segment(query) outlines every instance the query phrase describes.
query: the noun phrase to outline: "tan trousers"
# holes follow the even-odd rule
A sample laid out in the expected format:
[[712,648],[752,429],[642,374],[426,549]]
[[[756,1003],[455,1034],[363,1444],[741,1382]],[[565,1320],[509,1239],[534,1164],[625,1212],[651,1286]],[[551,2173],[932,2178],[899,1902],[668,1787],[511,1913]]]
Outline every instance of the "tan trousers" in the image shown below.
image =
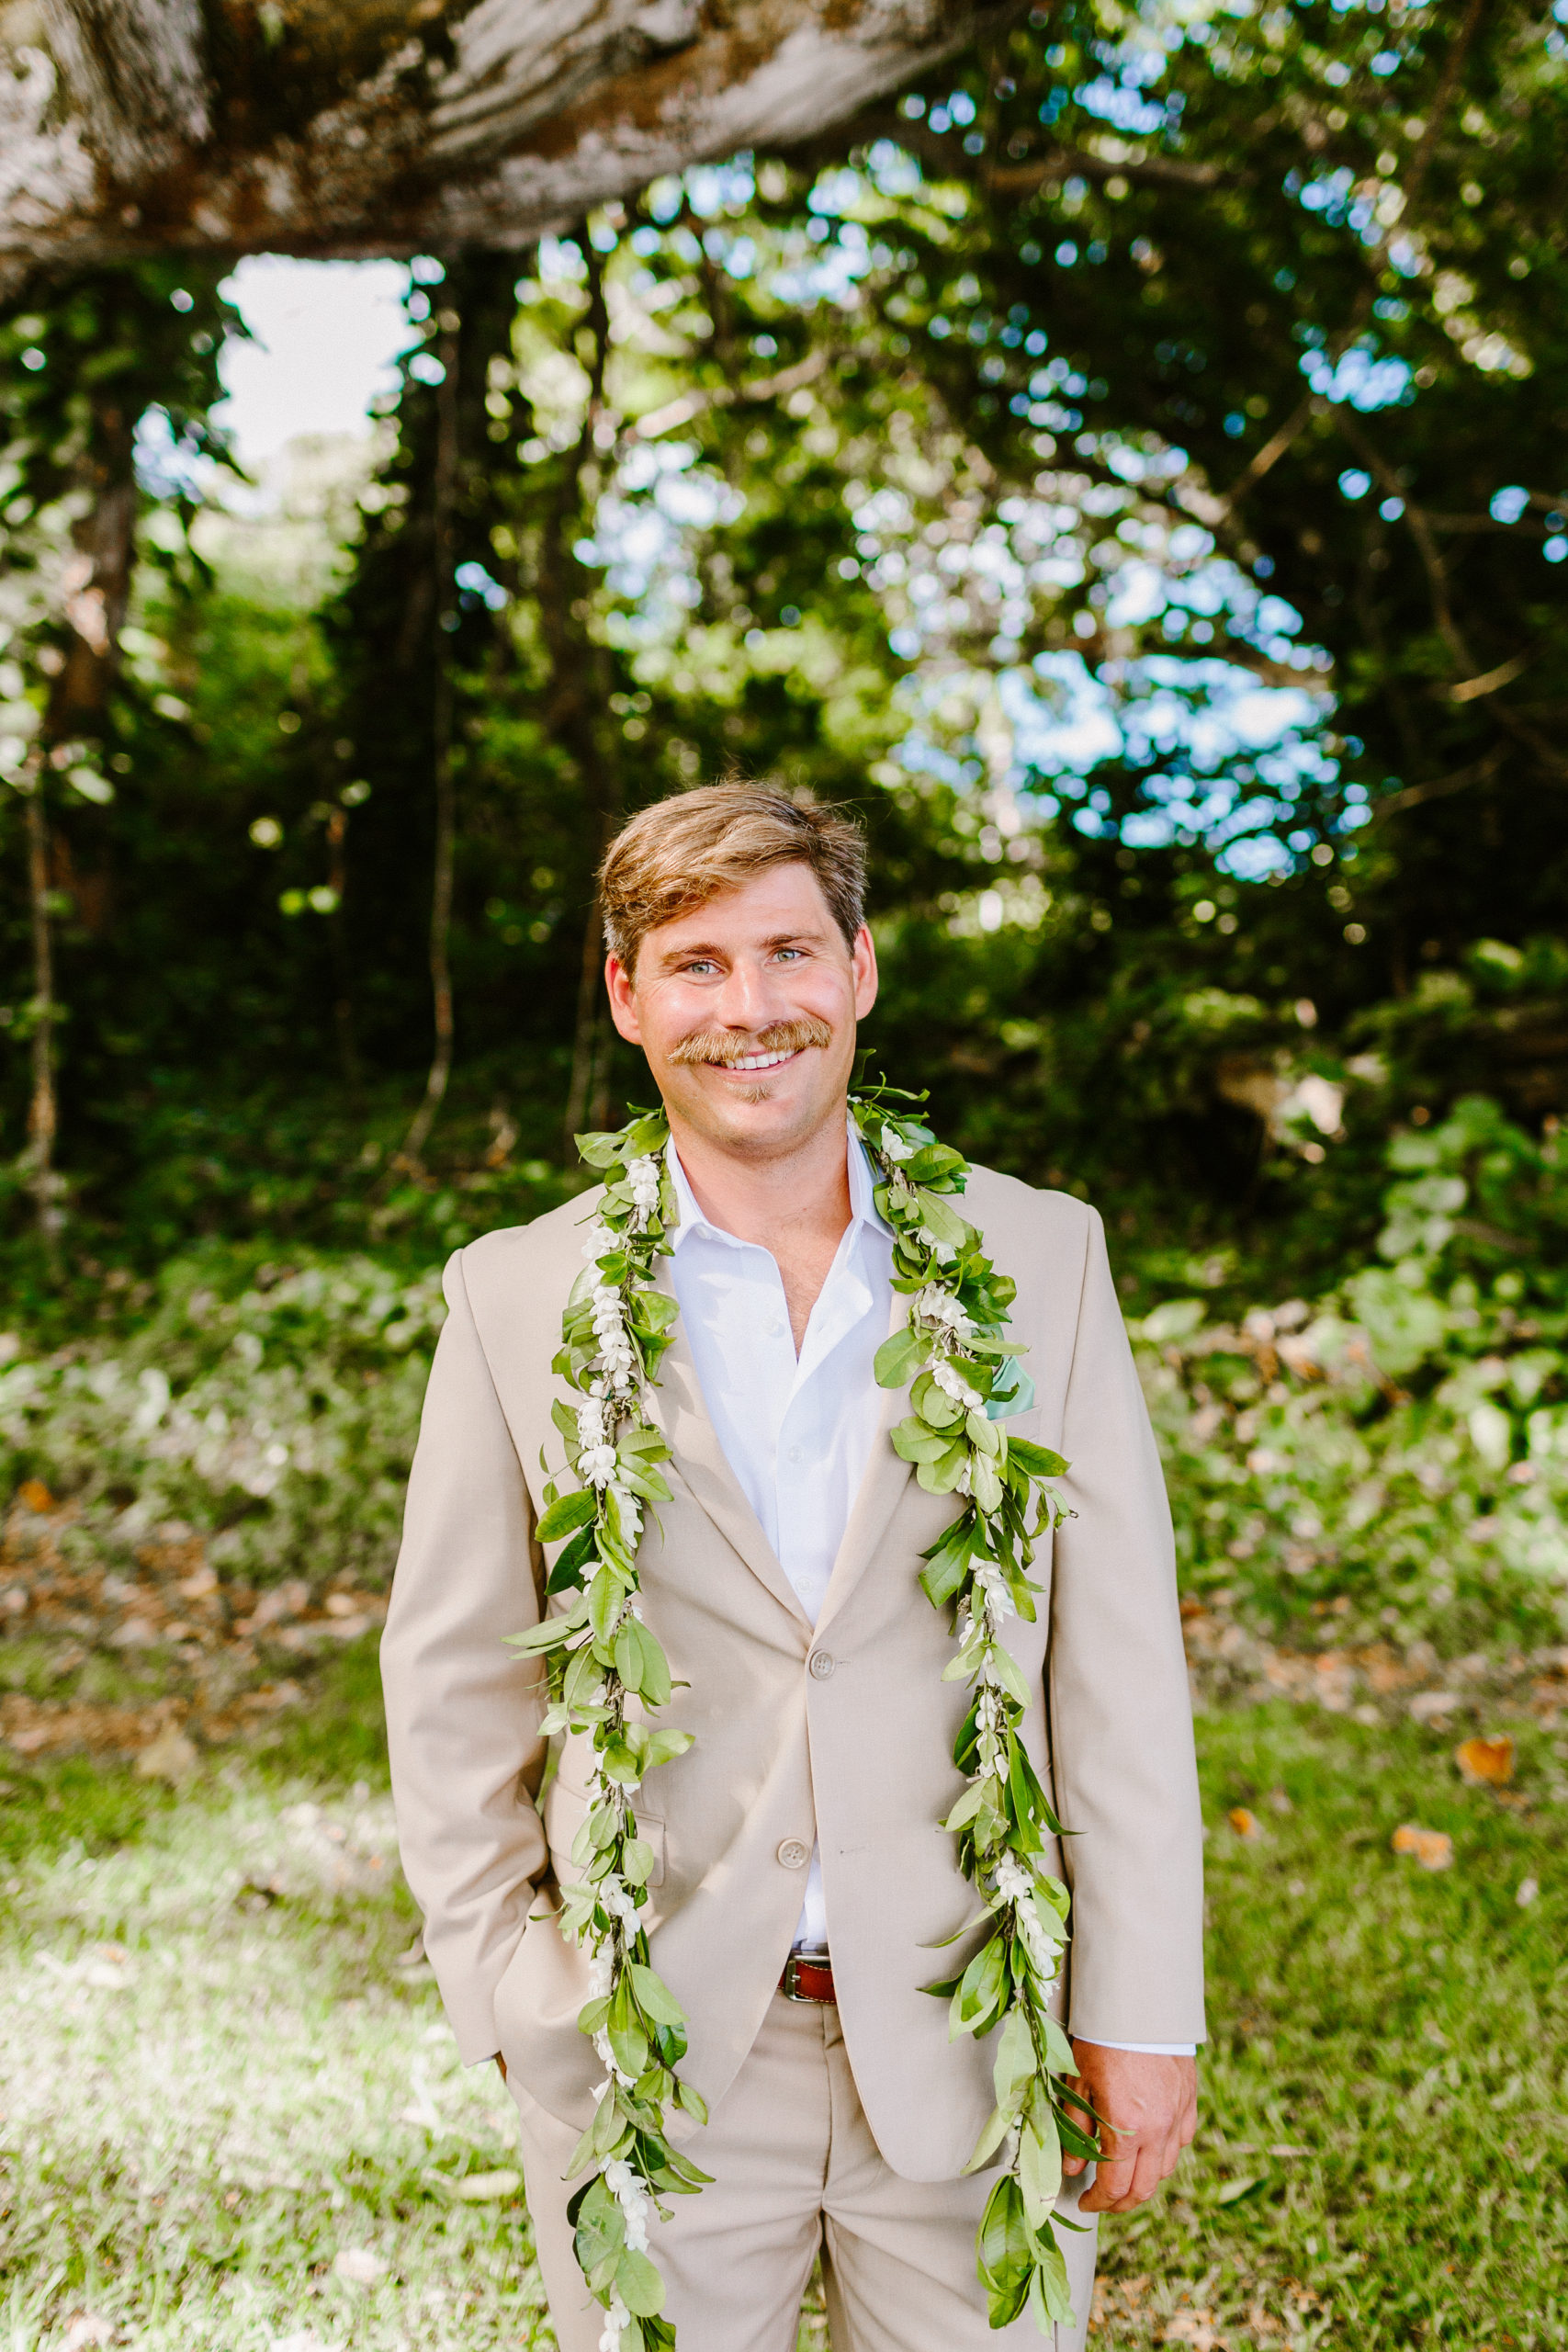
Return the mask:
[[[667,2284],[667,2315],[677,2327],[680,2352],[795,2352],[799,2307],[818,2253],[822,2260],[833,2352],[1041,2352],[1043,2340],[1028,2314],[993,2335],[975,2266],[975,2233],[995,2174],[940,2184],[913,2184],[892,2173],[879,2154],[860,2105],[835,2009],[774,1997],[755,2045],[706,2128],[686,2144],[692,2158],[715,2178],[698,2196],[668,2199],[671,2220],[652,2229],[649,2250]],[[597,2352],[604,2317],[578,2272],[565,2211],[570,2191],[560,2177],[578,2136],[518,2089],[527,2200],[559,2352]],[[1077,2326],[1056,2329],[1055,2352],[1082,2352],[1092,2290],[1096,2242],[1092,2226],[1082,2235],[1064,2231]],[[1059,2208],[1076,2221],[1077,2195],[1093,2173],[1066,2188]]]

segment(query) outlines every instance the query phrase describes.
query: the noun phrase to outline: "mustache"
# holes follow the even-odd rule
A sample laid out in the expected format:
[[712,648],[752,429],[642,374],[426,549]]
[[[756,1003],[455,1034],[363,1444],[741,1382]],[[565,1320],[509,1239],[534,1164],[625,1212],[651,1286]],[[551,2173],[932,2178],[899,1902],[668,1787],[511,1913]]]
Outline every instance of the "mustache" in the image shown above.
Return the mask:
[[756,1054],[792,1053],[810,1048],[826,1049],[832,1044],[834,1033],[829,1023],[817,1016],[807,1014],[772,1024],[750,1037],[728,1030],[698,1031],[685,1038],[671,1052],[671,1061],[682,1065],[714,1064],[729,1068]]

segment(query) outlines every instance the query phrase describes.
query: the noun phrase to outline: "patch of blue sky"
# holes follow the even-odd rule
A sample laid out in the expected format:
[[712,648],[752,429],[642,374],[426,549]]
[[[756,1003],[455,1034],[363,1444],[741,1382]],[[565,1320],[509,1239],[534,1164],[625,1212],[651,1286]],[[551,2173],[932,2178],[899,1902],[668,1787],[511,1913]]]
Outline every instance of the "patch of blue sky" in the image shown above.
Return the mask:
[[863,175],[848,165],[824,171],[819,175],[807,198],[808,210],[817,215],[832,218],[847,216],[857,210],[865,193]]
[[919,725],[910,729],[895,749],[898,764],[910,775],[924,775],[961,792],[974,786],[985,773],[984,763],[976,755],[961,752],[936,741]]
[[708,258],[733,278],[745,279],[752,275],[756,266],[757,249],[755,240],[750,235],[737,235],[725,229],[715,227],[705,232],[701,243]]
[[854,309],[860,302],[859,280],[869,273],[873,266],[868,239],[858,222],[846,222],[838,237],[824,244],[811,261],[778,270],[768,289],[781,301],[806,311],[828,302],[844,309]]
[[[1337,771],[1315,741],[1328,707],[1326,696],[1301,688],[1267,686],[1235,662],[1156,655],[1121,667],[1114,679],[1091,672],[1080,654],[1066,651],[1037,655],[1032,670],[1014,669],[998,680],[999,698],[1014,736],[1013,788],[1037,793],[1042,786],[1078,798],[1097,766],[1114,761],[1146,769],[1169,760],[1174,773],[1149,775],[1143,788],[1151,805],[1123,821],[1122,835],[1134,847],[1157,846],[1183,833],[1205,840],[1228,869],[1252,876],[1292,863],[1276,831],[1308,781],[1331,781]],[[1090,792],[1089,831],[1105,831],[1108,821]]]
[[[1163,101],[1152,101],[1125,74],[1118,79],[1103,74],[1075,90],[1076,102],[1086,111],[1121,131],[1133,136],[1150,136],[1166,127],[1168,110]],[[1135,71],[1142,59],[1127,61],[1128,74]],[[1157,52],[1149,51],[1149,57],[1163,65]]]
[[[699,164],[690,168],[675,187],[682,189],[692,210],[703,219],[712,219],[726,211],[743,211],[753,199],[755,182],[750,156],[745,153],[722,163]],[[678,199],[664,217],[672,218],[679,206]],[[669,184],[658,183],[661,188]]]
[[911,197],[922,185],[922,173],[919,160],[893,141],[886,138],[874,142],[866,156],[867,168],[878,194],[886,199],[898,200]]
[[1337,403],[1347,403],[1365,413],[1402,402],[1414,392],[1412,370],[1404,359],[1389,355],[1379,356],[1365,339],[1348,349],[1335,365],[1321,349],[1303,352],[1299,364],[1314,392]]

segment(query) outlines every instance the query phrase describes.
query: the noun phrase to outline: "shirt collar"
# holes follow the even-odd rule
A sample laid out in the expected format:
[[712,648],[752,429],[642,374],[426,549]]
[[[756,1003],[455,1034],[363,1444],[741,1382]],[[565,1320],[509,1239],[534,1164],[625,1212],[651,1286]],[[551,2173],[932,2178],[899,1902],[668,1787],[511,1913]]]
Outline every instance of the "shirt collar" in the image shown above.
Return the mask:
[[[847,1129],[847,1170],[851,1200],[851,1224],[889,1236],[892,1232],[875,1207],[874,1195],[875,1178],[864,1146],[852,1125]],[[690,1235],[700,1233],[738,1248],[751,1246],[710,1221],[701,1211],[671,1138],[667,1149],[667,1163],[672,1177],[681,1219],[671,1239],[677,1250]]]

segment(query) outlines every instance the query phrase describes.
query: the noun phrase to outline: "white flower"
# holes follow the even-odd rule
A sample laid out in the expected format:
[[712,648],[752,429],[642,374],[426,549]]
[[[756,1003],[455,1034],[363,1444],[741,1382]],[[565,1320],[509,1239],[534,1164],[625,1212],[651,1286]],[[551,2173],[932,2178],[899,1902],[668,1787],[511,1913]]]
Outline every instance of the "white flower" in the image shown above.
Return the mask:
[[961,1337],[969,1337],[974,1328],[971,1318],[957,1298],[936,1283],[929,1283],[914,1297],[913,1306],[917,1316]]
[[997,1893],[1012,1907],[1015,1928],[1035,1973],[1047,1984],[1055,1982],[1059,1959],[1043,1929],[1033,1899],[1033,1884],[1029,1875],[1012,1856],[1004,1854],[994,1869],[994,1881]]
[[956,1256],[956,1245],[941,1240],[927,1227],[923,1226],[918,1229],[917,1238],[923,1247],[942,1263],[946,1263]]
[[601,1221],[597,1221],[589,1228],[581,1249],[581,1257],[592,1263],[620,1247],[620,1238],[613,1228]]
[[638,1906],[623,1882],[612,1875],[599,1883],[596,1891],[600,1904],[612,1917],[629,1924],[636,1924]]
[[599,2352],[620,2352],[624,2326],[630,2315],[626,2307],[616,2293],[612,2290],[611,2300],[606,2311],[605,2323],[599,2340]]
[[621,2207],[626,2219],[626,2243],[635,2250],[646,2253],[648,2245],[647,2216],[649,2199],[648,2184],[625,2159],[613,2159],[604,2165],[603,2177],[612,2194]]
[[614,1975],[614,1962],[612,1953],[602,1946],[590,1956],[588,1970],[590,1998],[596,1999],[606,1996],[612,1989]]
[[918,1147],[908,1142],[889,1125],[885,1125],[882,1132],[881,1149],[883,1157],[895,1164],[906,1161],[914,1156]]
[[626,1177],[633,1195],[633,1228],[639,1231],[645,1227],[650,1216],[658,1210],[660,1197],[660,1175],[658,1160],[646,1156],[631,1160],[626,1170]]
[[608,1433],[606,1424],[607,1420],[606,1401],[596,1394],[590,1394],[575,1407],[575,1417],[580,1445],[584,1448],[592,1448],[604,1443]]
[[602,2064],[606,2067],[609,2076],[624,2086],[629,2087],[636,2079],[619,2067],[614,2054],[607,2033],[602,2027],[592,2037],[593,2045]]
[[931,1376],[936,1385],[953,1402],[967,1411],[980,1411],[983,1408],[983,1400],[979,1393],[964,1379],[955,1364],[951,1360],[943,1358],[931,1364]]
[[984,1606],[993,1624],[1016,1614],[1016,1608],[999,1565],[982,1559],[974,1569],[974,1582],[984,1596]]
[[577,1464],[579,1474],[587,1484],[602,1488],[609,1485],[617,1466],[617,1454],[614,1446],[602,1443],[582,1449]]

